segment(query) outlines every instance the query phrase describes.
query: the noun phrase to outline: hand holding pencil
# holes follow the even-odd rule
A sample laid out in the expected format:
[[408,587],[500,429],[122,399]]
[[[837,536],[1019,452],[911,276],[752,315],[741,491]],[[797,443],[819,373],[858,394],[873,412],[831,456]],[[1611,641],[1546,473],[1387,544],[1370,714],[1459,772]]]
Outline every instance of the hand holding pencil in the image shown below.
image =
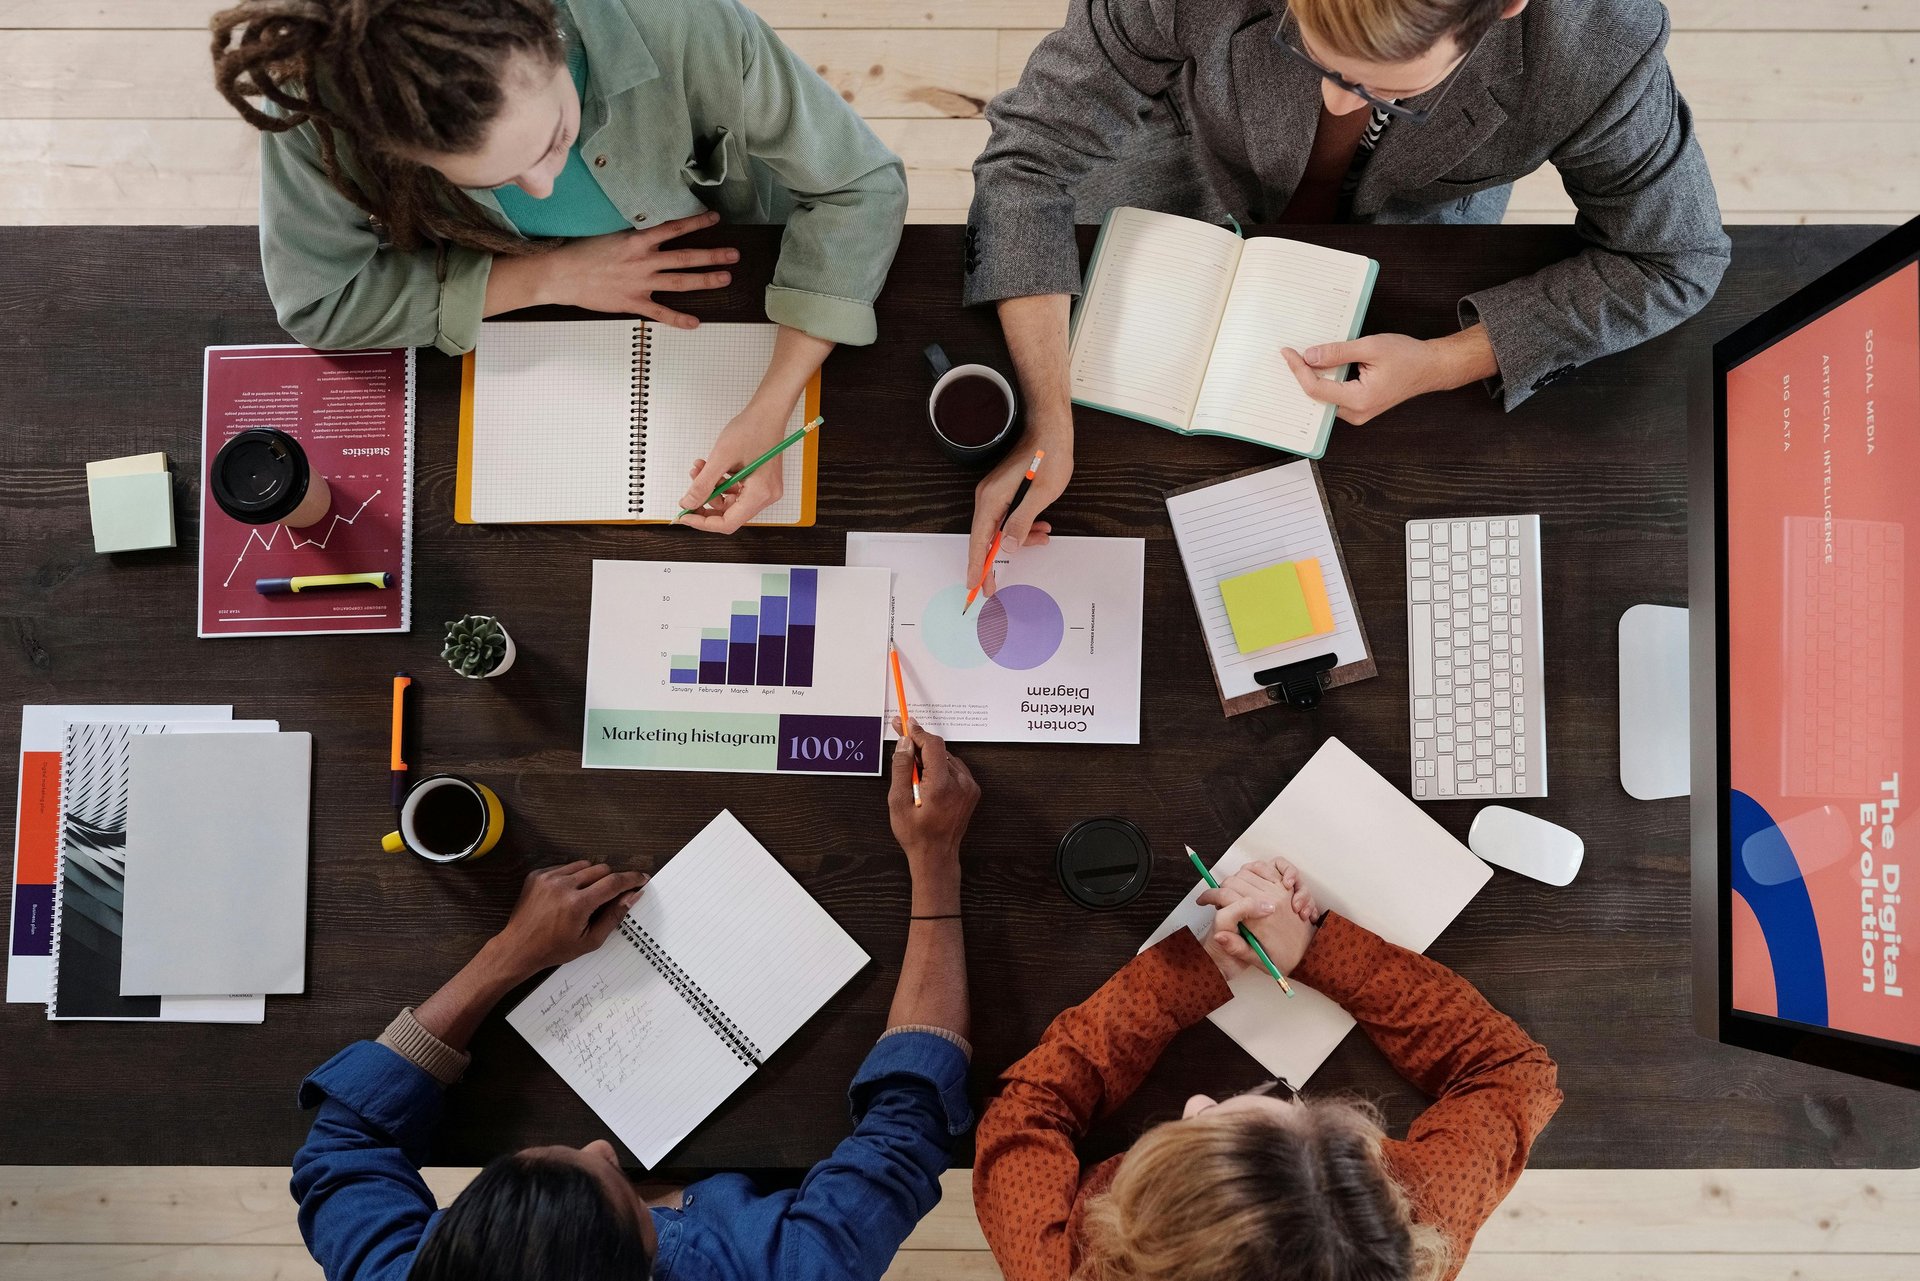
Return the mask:
[[1282,974],[1293,971],[1304,957],[1316,932],[1315,921],[1323,914],[1294,867],[1284,859],[1252,860],[1197,897],[1199,903],[1216,908],[1216,916],[1205,945],[1229,978],[1243,969],[1263,966],[1263,959],[1239,931],[1245,930]]
[[[923,872],[944,874],[957,869],[959,847],[981,792],[964,762],[950,753],[944,740],[915,724],[903,726],[892,760],[889,810],[892,830],[914,868],[917,880]],[[912,780],[917,758],[921,780],[921,805],[914,804]]]

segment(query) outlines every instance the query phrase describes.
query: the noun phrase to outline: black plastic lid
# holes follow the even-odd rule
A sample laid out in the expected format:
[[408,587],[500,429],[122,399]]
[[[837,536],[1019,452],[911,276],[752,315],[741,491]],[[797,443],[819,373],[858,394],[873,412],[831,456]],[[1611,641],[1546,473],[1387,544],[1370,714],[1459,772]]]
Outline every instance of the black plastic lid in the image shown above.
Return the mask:
[[1115,908],[1132,901],[1146,888],[1151,872],[1151,850],[1145,834],[1134,824],[1124,819],[1108,817],[1082,821],[1061,838],[1056,863],[1060,884],[1070,898],[1084,907],[1100,910]]
[[310,469],[299,442],[288,434],[271,428],[252,428],[235,435],[218,452],[210,470],[210,488],[219,507],[230,517],[248,524],[271,524],[291,515],[304,500],[310,483]]

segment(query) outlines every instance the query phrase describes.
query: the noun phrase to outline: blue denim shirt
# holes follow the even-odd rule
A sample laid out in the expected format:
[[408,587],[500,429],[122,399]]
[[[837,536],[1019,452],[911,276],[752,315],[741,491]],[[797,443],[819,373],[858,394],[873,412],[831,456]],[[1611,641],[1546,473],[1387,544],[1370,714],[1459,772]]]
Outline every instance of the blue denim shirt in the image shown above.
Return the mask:
[[[884,1036],[866,1058],[849,1091],[855,1131],[809,1172],[798,1188],[763,1194],[741,1174],[720,1174],[688,1186],[681,1210],[652,1210],[660,1244],[652,1276],[657,1281],[878,1281],[913,1226],[937,1204],[951,1139],[970,1127],[966,1058],[958,1046],[922,1031]],[[419,1173],[442,1109],[442,1088],[427,1073],[384,1045],[359,1041],[320,1066],[300,1087],[300,1105],[319,1109],[307,1141],[294,1158],[291,1185],[303,1238],[330,1281],[402,1281],[441,1211]]]

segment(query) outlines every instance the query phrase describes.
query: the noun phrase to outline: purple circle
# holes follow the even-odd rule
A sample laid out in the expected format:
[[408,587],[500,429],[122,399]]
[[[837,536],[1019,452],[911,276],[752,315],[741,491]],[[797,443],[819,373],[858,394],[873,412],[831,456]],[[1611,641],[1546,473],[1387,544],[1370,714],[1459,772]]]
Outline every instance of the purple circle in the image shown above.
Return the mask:
[[977,629],[982,650],[997,664],[1007,669],[1024,670],[1039,666],[1054,656],[1064,636],[1064,619],[1061,609],[1049,594],[1032,585],[1016,584],[1002,588],[988,599],[980,614]]

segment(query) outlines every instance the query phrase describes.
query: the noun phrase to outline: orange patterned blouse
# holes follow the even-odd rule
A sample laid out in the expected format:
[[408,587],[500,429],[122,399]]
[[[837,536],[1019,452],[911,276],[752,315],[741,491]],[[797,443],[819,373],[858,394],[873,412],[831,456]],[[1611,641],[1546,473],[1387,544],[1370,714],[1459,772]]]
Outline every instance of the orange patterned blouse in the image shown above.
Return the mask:
[[[1561,1103],[1555,1064],[1543,1048],[1451,970],[1329,912],[1294,977],[1343,1005],[1401,1074],[1437,1100],[1413,1122],[1405,1139],[1385,1142],[1388,1167],[1409,1196],[1417,1219],[1442,1229],[1453,1247],[1454,1277],[1477,1232],[1518,1179],[1531,1145]],[[1078,1267],[1085,1203],[1110,1185],[1124,1154],[1084,1170],[1073,1147],[1077,1138],[1131,1096],[1173,1037],[1231,998],[1218,969],[1191,932],[1180,931],[1133,960],[1085,1002],[1058,1015],[1037,1048],[1003,1073],[1001,1094],[989,1105],[977,1128],[974,1196],[984,1234],[1008,1281],[1067,1281]]]

